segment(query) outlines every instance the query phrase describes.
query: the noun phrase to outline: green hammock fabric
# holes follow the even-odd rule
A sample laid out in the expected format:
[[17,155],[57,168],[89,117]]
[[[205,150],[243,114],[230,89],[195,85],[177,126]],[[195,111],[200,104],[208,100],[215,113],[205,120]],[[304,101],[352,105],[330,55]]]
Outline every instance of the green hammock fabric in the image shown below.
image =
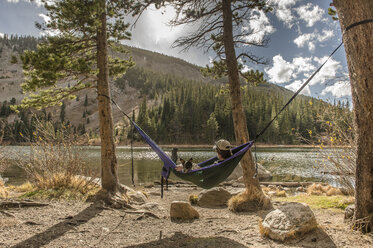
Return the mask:
[[229,176],[234,170],[239,163],[245,153],[242,154],[242,155],[235,157],[230,161],[225,163],[221,163],[216,166],[212,166],[208,168],[208,166],[212,165],[218,159],[216,158],[209,160],[202,164],[198,165],[202,167],[201,169],[185,173],[178,171],[173,168],[171,171],[178,177],[184,180],[189,181],[202,188],[207,189],[214,187],[220,183],[226,180]]

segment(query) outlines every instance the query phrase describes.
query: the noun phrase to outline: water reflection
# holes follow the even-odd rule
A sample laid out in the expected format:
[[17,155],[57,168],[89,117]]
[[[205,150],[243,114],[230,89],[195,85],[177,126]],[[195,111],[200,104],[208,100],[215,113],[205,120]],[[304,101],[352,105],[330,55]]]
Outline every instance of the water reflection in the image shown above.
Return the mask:
[[[322,173],[328,165],[318,155],[317,149],[309,148],[289,148],[282,147],[278,148],[257,148],[257,157],[259,162],[274,175],[273,181],[324,181],[331,182],[335,181],[334,176],[326,175]],[[137,147],[133,149],[134,169],[134,176],[135,184],[141,184],[155,181],[160,179],[160,171],[163,164],[154,151],[147,147]],[[30,152],[30,147],[24,146],[10,146],[3,147],[1,151],[13,162],[12,166],[4,173],[3,177],[9,177],[9,183],[15,184],[19,184],[25,181],[27,177],[23,171],[15,165],[15,159],[27,159]],[[129,147],[118,147],[116,151],[118,163],[118,170],[120,181],[127,185],[131,184],[131,153]],[[179,157],[186,159],[193,158],[194,162],[201,162],[215,155],[215,152],[209,148],[181,148],[178,153]],[[76,148],[79,149],[83,159],[93,168],[99,168],[100,164],[100,147],[88,146]],[[165,149],[166,153],[171,157],[171,149]],[[177,179],[172,174],[171,178]]]

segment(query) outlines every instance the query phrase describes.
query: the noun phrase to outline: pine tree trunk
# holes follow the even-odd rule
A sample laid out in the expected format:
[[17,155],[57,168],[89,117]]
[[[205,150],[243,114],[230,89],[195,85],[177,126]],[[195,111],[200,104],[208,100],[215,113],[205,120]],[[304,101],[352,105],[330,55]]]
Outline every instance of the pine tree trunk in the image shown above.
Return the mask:
[[[107,41],[106,18],[105,7],[103,7],[103,12],[100,17],[101,25],[98,31],[97,38],[97,64],[99,72],[98,75],[97,87],[98,97],[98,108],[100,128],[101,146],[101,172],[102,188],[111,193],[115,193],[118,189],[119,184],[117,170],[117,161],[115,153],[115,145],[114,141],[112,109],[111,109],[109,81],[108,59],[107,48]],[[101,5],[105,6],[105,1],[103,0]]]
[[[356,229],[360,229],[364,232],[373,232],[373,132],[373,35],[373,23],[371,22],[356,26],[346,31],[343,35],[343,40],[345,48],[349,71],[354,109],[355,117],[357,146],[355,203],[354,226]],[[373,0],[334,0],[333,3],[336,8],[342,30],[354,23],[369,19],[373,19]]]
[[[235,138],[240,145],[249,141],[249,136],[246,121],[245,113],[242,105],[239,72],[233,40],[232,21],[231,0],[223,0],[223,26],[224,32],[223,37],[228,73],[232,110]],[[256,188],[260,189],[258,177],[254,179],[253,177],[255,173],[255,166],[253,160],[251,151],[249,150],[240,162],[243,170],[243,177],[245,185],[247,189],[251,186],[255,186]]]

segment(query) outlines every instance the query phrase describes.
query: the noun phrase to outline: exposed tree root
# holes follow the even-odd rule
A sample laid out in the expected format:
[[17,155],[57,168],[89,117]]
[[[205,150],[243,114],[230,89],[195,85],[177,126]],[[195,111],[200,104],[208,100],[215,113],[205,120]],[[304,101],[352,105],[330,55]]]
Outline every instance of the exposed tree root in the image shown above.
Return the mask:
[[0,209],[15,208],[32,207],[41,207],[50,205],[48,203],[44,203],[28,201],[0,201]]
[[234,212],[254,212],[260,210],[270,209],[273,207],[271,202],[269,198],[263,194],[262,190],[255,188],[257,187],[252,186],[245,190],[244,192],[232,197],[228,202],[228,209]]
[[99,191],[94,195],[88,198],[87,201],[94,202],[102,202],[108,207],[118,209],[133,209],[133,208],[129,203],[129,199],[127,195],[127,191],[123,186],[119,186],[117,190],[115,192],[109,191],[102,189]]
[[372,214],[368,216],[360,219],[356,219],[354,218],[352,222],[352,228],[355,230],[359,231],[363,233],[369,233],[373,232],[373,214]]

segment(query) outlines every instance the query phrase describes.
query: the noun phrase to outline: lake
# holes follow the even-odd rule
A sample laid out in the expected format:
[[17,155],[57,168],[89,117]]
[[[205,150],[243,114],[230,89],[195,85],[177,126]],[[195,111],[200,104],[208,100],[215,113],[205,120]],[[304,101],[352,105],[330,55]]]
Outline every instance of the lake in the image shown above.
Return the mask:
[[[315,148],[295,148],[281,147],[261,148],[257,147],[257,160],[268,170],[273,174],[273,181],[325,181],[334,184],[334,177],[330,175],[325,175],[321,172],[328,170],[324,166],[328,166],[319,155],[319,150]],[[135,147],[133,151],[134,165],[134,176],[135,184],[139,185],[155,181],[160,179],[160,173],[162,166],[162,162],[155,153],[149,147]],[[117,147],[118,170],[121,183],[131,185],[131,153],[129,147]],[[179,148],[178,156],[186,159],[193,158],[193,162],[201,162],[215,155],[215,152],[210,148]],[[79,148],[82,158],[91,166],[98,169],[100,165],[100,147],[96,146],[84,146]],[[30,152],[30,147],[26,146],[9,146],[1,148],[1,152],[13,161],[18,158],[26,159]],[[27,180],[27,175],[19,168],[14,164],[4,172],[2,176],[9,179],[10,184],[19,185]],[[166,153],[171,157],[171,148],[165,148]],[[172,173],[170,179],[177,179]]]

